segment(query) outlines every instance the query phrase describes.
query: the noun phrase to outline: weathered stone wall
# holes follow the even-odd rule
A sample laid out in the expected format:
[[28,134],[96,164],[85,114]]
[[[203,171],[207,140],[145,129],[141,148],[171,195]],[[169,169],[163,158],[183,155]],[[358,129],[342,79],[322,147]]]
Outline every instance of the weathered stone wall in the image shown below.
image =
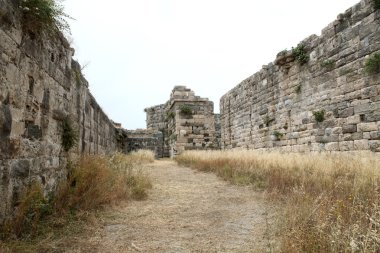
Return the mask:
[[170,157],[169,148],[168,127],[168,117],[167,112],[168,102],[165,104],[163,104],[147,108],[144,110],[146,113],[146,118],[147,130],[154,131],[158,131],[162,133],[163,146],[162,149],[162,154],[158,155],[156,153],[156,156],[160,157]]
[[215,132],[215,137],[216,147],[219,148],[221,147],[221,125],[220,114],[214,114],[214,118]]
[[[195,95],[194,91],[183,86],[175,86],[167,103],[145,109],[147,116],[147,128],[163,132],[164,146],[163,151],[164,157],[170,156],[174,156],[185,150],[189,150],[198,149],[202,150],[207,149],[215,149],[219,148],[218,137],[221,135],[216,132],[215,120],[220,118],[214,115],[213,110],[213,102]],[[187,113],[183,113],[182,107],[186,106],[190,111]]]
[[[81,152],[90,154],[105,153],[121,148],[120,135],[120,130],[115,129],[112,122],[101,109],[89,91],[87,82],[81,74],[79,64],[72,60],[73,50],[61,34],[49,35],[38,35],[24,32],[21,28],[20,17],[17,6],[15,8],[10,0],[0,0],[0,151],[0,224],[7,215],[11,214],[22,191],[33,182],[39,182],[47,193],[55,190],[58,182],[66,177],[66,165],[69,158]],[[78,144],[67,153],[62,147],[62,124],[68,117],[79,134]]]
[[[260,71],[245,80],[222,97],[220,101],[221,117],[222,147],[226,149],[235,148],[264,149],[279,149],[285,151],[301,152],[326,150],[331,151],[365,150],[380,151],[380,74],[367,74],[364,68],[367,57],[380,50],[380,11],[374,11],[373,1],[363,0],[341,15],[323,30],[320,37],[313,35],[302,42],[310,58],[308,62],[302,65],[296,61],[291,51],[279,53],[275,62],[263,67]],[[325,112],[325,119],[321,122],[317,122],[312,112]]]
[[144,111],[146,112],[147,120],[146,118],[147,128],[149,130],[154,130],[161,131],[166,128],[166,109],[168,105],[167,104],[163,104],[147,108]]
[[136,130],[130,130],[126,131],[127,137],[125,140],[125,148],[126,148],[125,152],[127,153],[140,150],[152,150],[155,154],[156,158],[164,158],[164,146],[163,133],[155,130],[138,129]]
[[[195,150],[212,149],[217,148],[216,144],[214,113],[213,103],[206,98],[202,98],[195,95],[193,91],[183,86],[176,86],[172,91],[168,108],[168,115],[172,114],[174,117],[168,117],[168,132],[170,147],[170,153],[172,157],[186,150]],[[189,113],[185,113],[182,108],[184,107],[189,109]]]

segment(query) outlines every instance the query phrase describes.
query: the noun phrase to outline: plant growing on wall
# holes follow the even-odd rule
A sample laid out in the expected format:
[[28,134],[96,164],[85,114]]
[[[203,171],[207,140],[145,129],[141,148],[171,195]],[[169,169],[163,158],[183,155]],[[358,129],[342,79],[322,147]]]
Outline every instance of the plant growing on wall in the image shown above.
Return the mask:
[[367,59],[365,63],[365,69],[367,73],[372,74],[380,73],[380,53],[375,53],[375,54]]
[[299,44],[296,48],[292,48],[292,53],[296,60],[302,65],[308,62],[309,58],[309,56],[306,52],[305,47],[303,44]]
[[19,7],[21,8],[23,21],[23,27],[28,30],[37,33],[41,32],[43,30],[50,32],[55,31],[70,32],[69,25],[65,19],[66,18],[70,18],[64,11],[63,5],[59,1],[61,0],[22,0]]
[[78,86],[82,85],[82,78],[80,70],[77,69],[75,70],[74,71],[76,83]]
[[192,110],[191,106],[187,105],[180,105],[180,106],[179,108],[181,113],[185,115],[190,115],[192,114]]
[[169,112],[168,111],[166,115],[167,119],[174,119],[175,117],[175,113],[172,111]]
[[374,0],[374,2],[375,6],[374,4],[375,10],[379,10],[380,8],[380,0]]
[[273,131],[272,135],[275,136],[276,140],[278,140],[282,138],[284,134],[276,130],[274,131]]
[[76,129],[74,128],[72,120],[68,117],[66,117],[62,122],[62,146],[63,148],[66,152],[70,150],[71,148],[75,146],[78,140],[78,133]]
[[313,111],[313,113],[314,117],[317,122],[323,122],[325,119],[325,112],[323,109],[319,111]]
[[302,85],[300,84],[296,86],[295,91],[297,94],[300,94],[302,90]]

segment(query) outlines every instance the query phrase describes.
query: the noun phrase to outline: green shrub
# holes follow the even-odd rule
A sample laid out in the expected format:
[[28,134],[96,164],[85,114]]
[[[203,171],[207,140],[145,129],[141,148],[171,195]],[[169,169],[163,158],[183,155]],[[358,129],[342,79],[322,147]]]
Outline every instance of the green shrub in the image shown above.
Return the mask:
[[319,110],[321,111],[314,111],[313,113],[314,117],[317,122],[323,122],[325,119],[325,111],[323,110]]
[[172,111],[168,112],[167,111],[166,117],[167,115],[167,119],[174,119],[175,117],[175,113]]
[[272,133],[276,138],[278,140],[283,137],[284,134],[276,130]]
[[75,146],[78,140],[78,133],[76,129],[74,128],[72,120],[68,117],[67,117],[63,120],[62,125],[62,146],[66,152],[70,150],[71,148]]
[[64,13],[64,9],[62,4],[58,2],[60,0],[21,0],[20,3],[20,7],[22,11],[23,24],[23,28],[27,30],[36,33],[43,31],[53,32],[52,31],[70,32],[69,25],[65,19],[66,18],[71,18],[66,14]]
[[191,106],[187,105],[180,105],[180,106],[179,108],[181,113],[185,115],[190,115],[192,114],[192,110]]
[[375,53],[375,54],[366,60],[365,65],[365,69],[367,73],[371,74],[375,74],[380,72],[380,53]]
[[303,44],[299,44],[296,48],[292,48],[292,53],[296,60],[302,65],[308,62],[309,58],[309,56],[306,52],[305,47]]
[[374,7],[375,5],[375,10],[379,10],[380,8],[380,0],[374,0],[374,5],[375,3]]

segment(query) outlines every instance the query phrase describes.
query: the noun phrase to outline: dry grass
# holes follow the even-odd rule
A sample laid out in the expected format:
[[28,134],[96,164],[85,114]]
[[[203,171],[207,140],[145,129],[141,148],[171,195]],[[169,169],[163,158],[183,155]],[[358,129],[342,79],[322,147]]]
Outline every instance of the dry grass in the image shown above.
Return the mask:
[[[74,165],[69,166],[69,175],[68,180],[60,185],[58,192],[55,196],[44,196],[42,189],[38,184],[33,184],[25,193],[20,201],[15,218],[4,225],[0,235],[4,242],[0,242],[0,252],[39,252],[43,248],[31,246],[38,242],[46,240],[45,246],[50,243],[54,245],[55,239],[51,236],[59,238],[56,234],[57,232],[61,233],[69,226],[71,231],[81,231],[81,228],[75,228],[75,224],[83,226],[82,222],[72,222],[88,217],[92,217],[91,211],[107,205],[113,204],[121,200],[135,199],[141,200],[147,197],[147,189],[151,188],[150,179],[143,173],[142,168],[143,164],[154,161],[154,153],[147,151],[140,151],[127,155],[119,154],[115,154],[111,156],[84,156]],[[31,250],[26,251],[29,245],[35,251]],[[25,250],[19,250],[20,247]]]
[[69,180],[62,185],[54,205],[57,210],[65,211],[74,209],[77,210],[90,210],[106,204],[111,204],[120,199],[127,199],[131,197],[134,199],[142,199],[147,196],[146,189],[151,187],[150,182],[146,175],[141,172],[141,164],[154,161],[154,156],[151,152],[145,151],[139,151],[126,156],[122,154],[116,154],[110,157],[102,156],[83,156],[71,172]]
[[252,151],[221,151],[203,152],[191,151],[183,154],[176,158],[177,162],[200,170],[214,172],[223,178],[237,184],[251,184],[258,189],[266,190],[269,198],[283,206],[278,225],[280,241],[280,251],[285,252],[379,252],[380,246],[380,155],[371,153],[311,154],[298,154],[264,153]]

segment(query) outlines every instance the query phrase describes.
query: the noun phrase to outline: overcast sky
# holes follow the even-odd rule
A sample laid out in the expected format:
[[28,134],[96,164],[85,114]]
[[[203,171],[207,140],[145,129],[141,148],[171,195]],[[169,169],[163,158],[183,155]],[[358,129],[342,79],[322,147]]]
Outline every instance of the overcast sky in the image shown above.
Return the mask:
[[262,65],[272,62],[278,52],[296,45],[311,34],[320,35],[321,30],[334,20],[340,14],[360,0],[320,0],[316,1],[304,0],[264,0],[260,1],[250,0],[109,0],[105,1],[83,0],[65,0],[66,13],[74,17],[76,21],[70,21],[72,33],[73,46],[76,51],[74,58],[84,65],[88,64],[83,71],[90,84],[90,89],[100,105],[110,118],[129,129],[142,128],[146,127],[144,108],[164,103],[169,99],[170,93],[175,85],[185,85],[194,90],[196,94],[214,101],[215,111],[219,113],[219,98],[243,80],[261,69]]

